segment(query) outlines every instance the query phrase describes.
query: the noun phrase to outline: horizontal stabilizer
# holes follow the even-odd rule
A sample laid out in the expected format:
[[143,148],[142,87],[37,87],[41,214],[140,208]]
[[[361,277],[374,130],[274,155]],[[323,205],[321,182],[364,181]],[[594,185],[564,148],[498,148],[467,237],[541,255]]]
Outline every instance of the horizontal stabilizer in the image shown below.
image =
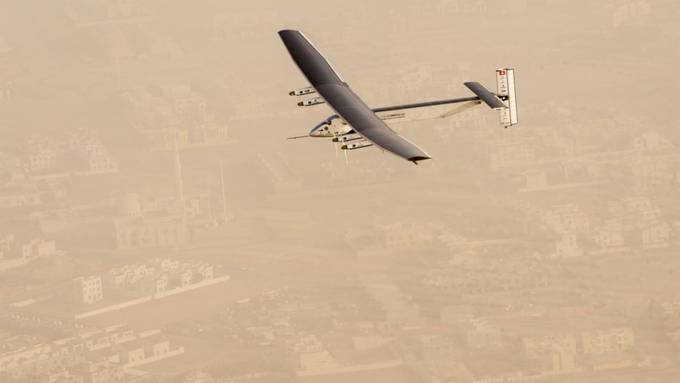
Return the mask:
[[477,82],[467,82],[463,84],[470,89],[474,93],[485,103],[490,107],[494,109],[503,109],[507,107],[503,101],[494,94],[485,88],[484,86]]

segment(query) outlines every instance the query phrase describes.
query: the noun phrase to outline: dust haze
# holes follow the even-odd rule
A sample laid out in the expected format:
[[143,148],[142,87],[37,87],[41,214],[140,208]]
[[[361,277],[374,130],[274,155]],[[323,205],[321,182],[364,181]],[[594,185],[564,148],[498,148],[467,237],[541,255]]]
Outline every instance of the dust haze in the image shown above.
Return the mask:
[[[508,0],[358,1],[0,0],[0,382],[99,383],[128,382],[215,383],[437,382],[448,383],[563,382],[680,382],[680,149],[679,3],[669,0]],[[288,28],[302,30],[359,96],[371,107],[471,96],[463,81],[479,81],[493,89],[496,67],[516,68],[519,126],[501,128],[497,113],[483,106],[451,118],[399,125],[395,129],[433,157],[416,165],[373,147],[345,153],[326,138],[285,139],[304,134],[333,113],[327,105],[300,108],[288,91],[308,86],[275,32]]]

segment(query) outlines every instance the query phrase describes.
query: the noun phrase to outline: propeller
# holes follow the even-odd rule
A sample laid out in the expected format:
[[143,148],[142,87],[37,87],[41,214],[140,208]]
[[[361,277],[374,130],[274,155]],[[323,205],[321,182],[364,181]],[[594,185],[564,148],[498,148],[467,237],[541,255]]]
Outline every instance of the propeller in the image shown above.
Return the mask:
[[[338,144],[340,144],[332,139],[331,141],[334,147],[335,155],[336,161],[338,157]],[[334,136],[336,139],[338,136],[337,132],[333,132]]]

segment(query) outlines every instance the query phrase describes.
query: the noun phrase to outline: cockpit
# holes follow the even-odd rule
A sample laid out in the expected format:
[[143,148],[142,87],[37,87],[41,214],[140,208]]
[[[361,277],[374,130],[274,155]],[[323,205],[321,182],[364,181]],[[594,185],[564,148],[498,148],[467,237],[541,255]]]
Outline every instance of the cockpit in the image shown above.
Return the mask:
[[345,123],[337,115],[333,115],[328,118],[324,120],[313,128],[309,133],[309,137],[325,137],[323,138],[334,137],[348,133],[353,129]]

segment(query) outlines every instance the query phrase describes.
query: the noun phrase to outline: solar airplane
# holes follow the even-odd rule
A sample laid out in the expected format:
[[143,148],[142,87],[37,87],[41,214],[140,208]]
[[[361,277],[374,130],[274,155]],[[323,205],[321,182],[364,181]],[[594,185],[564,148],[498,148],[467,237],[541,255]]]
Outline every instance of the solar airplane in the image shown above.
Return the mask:
[[335,113],[316,125],[307,135],[294,137],[290,139],[307,137],[328,138],[335,142],[340,143],[343,150],[350,151],[376,146],[414,163],[432,158],[426,152],[393,130],[389,125],[397,123],[427,119],[446,118],[470,109],[478,105],[485,104],[499,112],[501,125],[507,127],[517,124],[517,112],[514,69],[510,68],[496,69],[497,93],[493,93],[477,82],[465,82],[464,84],[475,96],[384,107],[370,108],[356,95],[315,47],[299,30],[282,30],[278,32],[290,55],[308,81],[310,86],[291,91],[288,95],[302,98],[297,105],[303,108],[327,103]]

